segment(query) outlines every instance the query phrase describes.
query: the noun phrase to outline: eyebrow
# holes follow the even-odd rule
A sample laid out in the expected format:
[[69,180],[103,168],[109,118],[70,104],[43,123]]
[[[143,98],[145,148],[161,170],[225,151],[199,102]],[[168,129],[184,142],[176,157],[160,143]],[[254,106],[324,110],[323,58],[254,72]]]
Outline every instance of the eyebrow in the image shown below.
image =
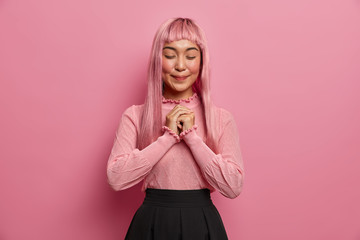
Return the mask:
[[[167,46],[163,48],[163,50],[166,49],[170,49],[176,51],[176,49],[172,47],[168,46]],[[187,48],[186,51],[193,50],[195,50],[200,51],[198,49],[194,47],[189,47],[191,48]]]

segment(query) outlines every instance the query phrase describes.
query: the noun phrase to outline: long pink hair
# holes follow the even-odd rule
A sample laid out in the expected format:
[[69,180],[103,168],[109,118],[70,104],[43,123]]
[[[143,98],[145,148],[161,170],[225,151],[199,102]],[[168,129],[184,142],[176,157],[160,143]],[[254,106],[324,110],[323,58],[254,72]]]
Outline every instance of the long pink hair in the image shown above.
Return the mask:
[[201,50],[201,66],[198,78],[192,87],[194,92],[200,97],[205,115],[206,124],[206,143],[213,151],[217,152],[216,137],[217,131],[215,122],[215,118],[213,110],[213,104],[210,98],[210,85],[209,62],[209,55],[206,38],[203,31],[192,19],[186,18],[171,18],[163,23],[159,28],[155,35],[150,56],[148,70],[148,85],[147,96],[145,100],[143,112],[141,119],[140,131],[138,141],[138,148],[141,150],[157,139],[161,134],[161,128],[163,123],[162,119],[162,95],[163,87],[161,73],[162,75],[162,50],[165,43],[185,39],[197,44]]

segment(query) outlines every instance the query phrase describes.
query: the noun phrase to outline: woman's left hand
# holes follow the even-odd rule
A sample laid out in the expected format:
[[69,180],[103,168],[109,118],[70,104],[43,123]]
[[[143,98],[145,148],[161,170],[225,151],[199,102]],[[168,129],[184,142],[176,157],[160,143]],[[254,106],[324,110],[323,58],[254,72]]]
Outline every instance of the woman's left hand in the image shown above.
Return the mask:
[[[193,112],[190,113],[182,114],[177,118],[177,124],[180,130],[181,130],[180,133],[189,129],[195,124],[195,113]],[[191,110],[190,108],[189,110]]]

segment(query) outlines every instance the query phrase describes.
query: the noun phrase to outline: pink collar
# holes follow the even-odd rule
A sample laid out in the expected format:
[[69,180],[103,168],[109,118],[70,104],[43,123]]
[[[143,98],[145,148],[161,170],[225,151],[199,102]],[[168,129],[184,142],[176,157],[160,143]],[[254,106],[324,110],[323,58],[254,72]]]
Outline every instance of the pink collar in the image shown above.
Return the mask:
[[185,99],[173,100],[175,99],[168,99],[163,96],[162,95],[162,100],[163,106],[168,106],[172,108],[176,105],[179,104],[180,104],[187,107],[191,108],[196,106],[197,105],[201,102],[199,97],[195,91],[194,94],[192,96]]

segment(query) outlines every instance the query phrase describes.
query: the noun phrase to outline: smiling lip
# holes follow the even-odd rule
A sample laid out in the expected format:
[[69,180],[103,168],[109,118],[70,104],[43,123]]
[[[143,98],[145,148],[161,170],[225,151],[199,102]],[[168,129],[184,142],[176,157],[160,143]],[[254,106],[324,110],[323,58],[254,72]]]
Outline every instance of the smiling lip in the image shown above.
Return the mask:
[[176,80],[181,81],[185,80],[188,76],[180,77],[173,76]]

